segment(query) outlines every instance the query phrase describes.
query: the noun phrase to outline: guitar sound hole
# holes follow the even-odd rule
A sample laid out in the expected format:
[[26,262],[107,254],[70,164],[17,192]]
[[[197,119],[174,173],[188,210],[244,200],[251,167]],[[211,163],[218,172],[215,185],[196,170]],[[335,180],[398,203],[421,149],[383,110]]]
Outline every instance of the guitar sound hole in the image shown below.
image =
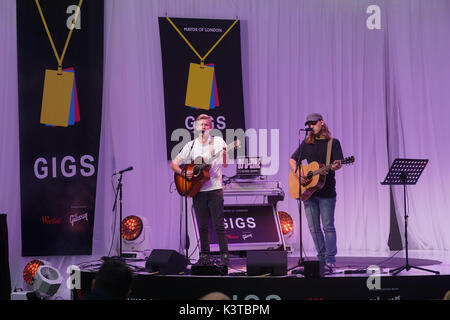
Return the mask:
[[193,171],[193,176],[195,176],[195,177],[199,175],[200,174],[200,170],[198,166],[194,166]]
[[308,171],[307,177],[310,181],[311,180],[313,176],[313,174],[311,170],[309,173]]

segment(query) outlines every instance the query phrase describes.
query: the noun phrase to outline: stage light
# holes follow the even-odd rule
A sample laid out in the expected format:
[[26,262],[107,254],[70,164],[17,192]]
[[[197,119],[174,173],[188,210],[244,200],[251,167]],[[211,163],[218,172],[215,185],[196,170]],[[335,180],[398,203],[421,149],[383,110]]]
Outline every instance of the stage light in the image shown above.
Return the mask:
[[284,237],[286,238],[290,237],[293,233],[294,227],[294,223],[292,217],[286,212],[282,211],[278,211],[278,214],[282,231]]
[[35,290],[45,297],[50,297],[54,295],[58,290],[62,282],[62,277],[57,269],[49,265],[40,265],[34,277],[34,282],[33,286]]
[[32,286],[34,282],[34,277],[39,267],[45,263],[39,260],[33,260],[29,262],[28,262],[24,269],[23,274],[23,279],[26,284],[30,286]]
[[123,239],[128,241],[132,241],[138,238],[142,232],[143,228],[143,224],[142,220],[138,217],[133,215],[130,215],[123,219],[121,225],[121,234]]
[[25,290],[15,290],[11,294],[11,300],[20,300],[43,299],[53,296],[58,290],[62,282],[62,277],[58,270],[50,265],[47,261],[35,259],[27,263],[23,272],[23,277],[25,288]]
[[137,259],[145,259],[150,252],[150,227],[148,226],[145,218],[142,218],[135,215],[131,215],[124,218],[121,223],[121,233],[123,249],[122,256],[126,258]]

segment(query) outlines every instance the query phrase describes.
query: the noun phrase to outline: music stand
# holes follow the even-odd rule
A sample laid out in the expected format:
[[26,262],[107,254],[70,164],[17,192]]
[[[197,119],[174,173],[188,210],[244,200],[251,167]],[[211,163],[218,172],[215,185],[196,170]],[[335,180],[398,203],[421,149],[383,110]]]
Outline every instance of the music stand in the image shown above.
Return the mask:
[[405,230],[404,234],[405,240],[405,253],[406,258],[405,265],[391,270],[394,276],[404,270],[408,271],[411,269],[415,269],[440,274],[439,272],[415,266],[410,266],[408,258],[408,249],[407,226],[408,216],[406,204],[406,185],[415,185],[428,162],[428,159],[407,159],[397,158],[393,162],[385,179],[381,184],[384,185],[403,185],[404,207],[404,222]]

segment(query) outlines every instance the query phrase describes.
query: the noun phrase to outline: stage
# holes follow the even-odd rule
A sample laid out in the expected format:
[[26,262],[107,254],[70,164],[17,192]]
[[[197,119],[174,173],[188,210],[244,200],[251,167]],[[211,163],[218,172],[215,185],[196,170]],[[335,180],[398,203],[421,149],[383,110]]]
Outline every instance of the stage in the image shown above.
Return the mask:
[[[130,300],[195,300],[212,291],[219,291],[225,293],[233,300],[418,300],[441,300],[450,288],[450,253],[442,251],[409,251],[409,265],[439,271],[439,275],[415,269],[404,270],[395,277],[388,271],[405,264],[404,251],[379,253],[375,252],[347,252],[337,256],[336,271],[332,274],[327,274],[322,277],[314,278],[288,272],[286,276],[272,276],[268,275],[254,276],[246,276],[246,259],[238,257],[231,258],[231,264],[228,276],[206,276],[190,275],[188,270],[185,274],[173,275],[165,275],[151,274],[142,270],[146,262],[126,261],[135,272],[135,279]],[[81,289],[72,291],[72,299],[79,299],[89,292],[89,288],[101,261],[80,264],[81,271]],[[288,270],[296,266],[299,257],[290,255],[288,259]],[[379,266],[379,273],[368,273],[364,271],[370,266]],[[312,260],[311,254],[305,259]]]

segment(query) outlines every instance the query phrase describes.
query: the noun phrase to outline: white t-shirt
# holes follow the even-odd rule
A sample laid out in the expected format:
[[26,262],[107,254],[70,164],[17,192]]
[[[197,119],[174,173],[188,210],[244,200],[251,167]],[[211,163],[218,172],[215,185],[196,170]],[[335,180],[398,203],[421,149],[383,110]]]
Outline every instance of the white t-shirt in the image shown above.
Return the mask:
[[[203,143],[197,138],[194,140],[187,143],[183,148],[179,155],[183,163],[192,163],[197,157],[201,156],[207,160],[211,158],[210,145],[211,137],[209,137],[207,141]],[[223,159],[223,155],[220,155],[210,163],[211,167],[209,171],[210,175],[210,180],[204,183],[199,192],[215,190],[222,188],[222,176],[221,167]],[[213,154],[220,152],[226,145],[225,141],[219,136],[215,136],[213,143]],[[194,145],[191,151],[191,147],[194,142]]]

